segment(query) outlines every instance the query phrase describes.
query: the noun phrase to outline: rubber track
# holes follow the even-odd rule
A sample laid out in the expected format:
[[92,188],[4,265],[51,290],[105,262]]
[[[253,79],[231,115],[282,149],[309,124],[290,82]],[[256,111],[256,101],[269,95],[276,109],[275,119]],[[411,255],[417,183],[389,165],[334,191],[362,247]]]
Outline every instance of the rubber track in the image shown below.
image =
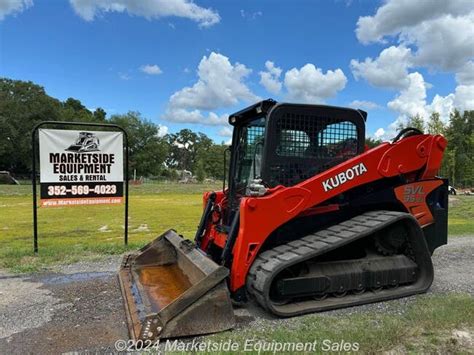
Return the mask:
[[[289,316],[379,301],[406,296],[417,293],[425,292],[431,284],[433,279],[433,268],[430,255],[423,235],[418,223],[411,214],[393,211],[371,211],[297,240],[276,247],[260,254],[255,260],[249,272],[247,279],[247,290],[264,309],[280,316]],[[367,292],[360,295],[351,295],[341,298],[330,298],[320,301],[311,300],[307,301],[298,301],[283,305],[273,304],[269,298],[269,291],[273,278],[286,268],[313,258],[364,237],[368,236],[381,229],[402,220],[411,228],[411,243],[415,250],[416,261],[420,269],[418,281],[413,284],[395,289],[383,290],[377,293]]]

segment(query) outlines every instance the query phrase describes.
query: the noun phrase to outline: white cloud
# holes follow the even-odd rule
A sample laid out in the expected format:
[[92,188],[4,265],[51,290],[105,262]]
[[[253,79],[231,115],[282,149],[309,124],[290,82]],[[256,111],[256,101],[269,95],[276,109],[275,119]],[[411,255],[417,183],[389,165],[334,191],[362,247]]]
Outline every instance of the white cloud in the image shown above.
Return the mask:
[[32,0],[1,0],[0,3],[0,21],[1,21],[8,15],[12,15],[20,13],[24,11],[30,7],[34,5]]
[[468,61],[456,74],[456,79],[458,83],[468,85],[474,85],[474,61]]
[[[474,57],[474,12],[468,15],[460,17],[453,17],[450,15],[435,20],[423,22],[416,26],[403,31],[401,37],[404,42],[410,45],[414,45],[419,49],[415,52],[414,59],[415,63],[422,66],[427,66],[446,71],[454,71],[458,70],[464,66],[466,62]],[[474,1],[471,1],[471,10],[474,10]]]
[[226,56],[212,52],[208,57],[204,56],[199,64],[198,71],[199,80],[191,87],[186,87],[176,92],[171,96],[169,104],[171,108],[207,110],[212,110],[221,107],[228,107],[236,104],[241,100],[249,102],[258,101],[259,98],[251,92],[244,82],[244,79],[252,72],[245,65],[237,63],[233,65]]
[[455,98],[455,94],[451,93],[444,97],[437,94],[434,97],[431,104],[427,105],[426,109],[427,113],[431,114],[432,112],[436,112],[440,114],[441,121],[448,122],[450,113],[452,112],[455,107],[454,105]]
[[162,118],[168,121],[179,123],[185,123],[200,124],[214,126],[224,125],[228,123],[228,114],[219,115],[213,112],[209,112],[206,116],[201,110],[194,109],[196,110],[178,109],[174,109],[167,109],[165,113]]
[[297,101],[311,103],[319,103],[324,102],[325,99],[333,97],[344,88],[347,82],[347,78],[346,77],[341,69],[329,70],[324,74],[320,68],[316,68],[313,64],[308,63],[299,69],[293,68],[285,73],[284,83],[289,95],[290,99]]
[[411,50],[403,46],[391,46],[391,47],[384,49],[376,59],[367,58],[362,63],[355,59],[351,60],[351,66],[352,72],[356,80],[362,78],[366,80],[372,85],[377,87],[392,88],[400,89],[406,87],[409,83],[408,77],[407,77],[412,58]]
[[265,66],[268,71],[262,71],[258,74],[260,74],[260,84],[264,86],[267,91],[271,93],[276,95],[281,91],[282,85],[279,79],[282,72],[282,68],[276,67],[272,61],[266,61]]
[[474,110],[474,85],[460,85],[456,87],[455,94],[454,93],[455,97],[454,103],[456,108],[460,109],[461,111],[466,110]]
[[232,64],[227,56],[213,52],[208,56],[204,56],[199,63],[197,72],[198,76],[197,82],[193,85],[189,87],[185,87],[171,95],[167,108],[162,118],[166,120],[181,123],[189,123],[209,125],[223,125],[227,124],[228,114],[217,115],[213,110],[238,104],[242,101],[247,102],[254,102],[260,100],[247,86],[244,81],[252,71],[244,65],[239,63]]
[[169,129],[167,126],[161,124],[158,124],[158,137],[164,137],[167,133],[168,135]]
[[152,65],[149,64],[145,65],[144,65],[139,68],[141,71],[149,75],[158,75],[162,73],[162,72],[161,68],[157,65],[156,64]]
[[374,136],[376,139],[380,139],[385,136],[385,130],[382,128],[378,128],[374,134]]
[[255,20],[259,17],[263,16],[263,12],[262,11],[248,12],[242,9],[241,8],[240,13],[241,17],[247,19],[251,20]]
[[[353,59],[351,64],[355,78],[362,77],[375,86],[401,89],[399,94],[386,105],[399,114],[397,120],[390,125],[386,135],[394,132],[398,123],[406,121],[408,117],[418,114],[426,121],[432,112],[438,112],[445,123],[449,120],[449,115],[455,107],[461,110],[474,109],[474,0],[438,0],[435,5],[432,1],[386,0],[373,16],[359,17],[356,32],[358,40],[365,44],[373,42],[387,42],[388,36],[399,42],[398,47],[391,47],[383,50],[376,60],[369,58],[362,62]],[[408,74],[409,68],[426,67],[433,70],[455,73],[458,85],[453,93],[443,96],[436,94],[430,104],[426,99],[426,90],[431,87],[418,72]]]
[[361,100],[354,100],[348,105],[351,107],[358,109],[372,110],[380,108],[380,106],[374,102]]
[[218,135],[222,137],[232,137],[233,131],[228,127],[224,127],[218,131]]
[[365,44],[372,42],[383,42],[386,36],[398,37],[398,41],[403,45],[414,46],[416,50],[413,54],[413,63],[420,66],[427,66],[445,71],[456,71],[461,69],[467,61],[474,57],[474,0],[440,0],[435,3],[431,1],[395,0],[389,0],[379,8],[374,16],[359,17],[356,32],[359,41]]
[[[409,116],[419,114],[426,122],[432,112],[438,112],[442,120],[446,123],[452,110],[456,108],[461,110],[474,109],[474,0],[440,0],[434,3],[428,0],[385,0],[373,16],[360,17],[356,29],[357,38],[364,44],[375,42],[385,43],[394,39],[399,45],[384,49],[376,59],[368,58],[363,62],[352,60],[351,65],[355,79],[362,77],[374,86],[400,89],[399,94],[386,105],[400,115],[385,131],[385,136],[394,135],[398,124],[406,122]],[[435,94],[430,104],[426,100],[427,90],[432,86],[425,82],[422,75],[417,72],[408,73],[410,68],[426,67],[432,71],[437,70],[456,74],[457,86],[453,92],[445,96]]]
[[218,13],[212,9],[200,7],[190,0],[92,0],[69,0],[77,14],[86,21],[93,21],[94,18],[108,12],[126,12],[130,15],[142,16],[148,19],[154,19],[172,16],[187,18],[198,23],[200,27],[209,27],[220,22],[220,17]]
[[440,114],[441,120],[446,124],[449,120],[449,115],[455,108],[461,110],[474,110],[474,85],[458,85],[454,92],[445,96],[435,95],[431,103],[426,103],[426,91],[429,86],[424,80],[420,73],[417,72],[409,74],[410,85],[405,89],[401,90],[400,94],[393,100],[388,103],[388,107],[399,114],[398,119],[389,126],[389,133],[393,134],[397,127],[398,123],[406,122],[409,116],[419,115],[427,122],[430,114],[436,112]]
[[448,14],[456,16],[465,14],[473,10],[473,2],[470,0],[442,0],[434,2],[423,0],[418,1],[408,0],[388,0],[382,6],[378,8],[374,16],[367,16],[358,18],[356,33],[358,40],[365,44],[372,42],[381,42],[386,35],[394,35],[403,30],[428,20],[435,20]]
[[426,90],[427,86],[422,75],[417,72],[408,74],[409,85],[406,88],[401,90],[399,95],[392,101],[388,102],[387,106],[391,109],[399,113],[404,116],[413,116],[417,115],[425,116],[426,112],[425,106],[426,104]]
[[130,80],[131,78],[131,76],[129,74],[121,72],[118,73],[120,79],[123,80]]

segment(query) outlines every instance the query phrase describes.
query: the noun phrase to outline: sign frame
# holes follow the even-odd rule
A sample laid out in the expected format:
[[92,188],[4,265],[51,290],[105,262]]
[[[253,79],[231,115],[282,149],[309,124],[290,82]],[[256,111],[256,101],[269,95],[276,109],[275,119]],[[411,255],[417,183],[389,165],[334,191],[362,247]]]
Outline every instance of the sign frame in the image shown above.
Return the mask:
[[124,229],[124,245],[128,245],[128,223],[129,201],[129,154],[128,135],[125,129],[119,125],[103,123],[83,122],[53,121],[42,121],[35,126],[32,131],[32,179],[33,205],[33,245],[34,253],[38,254],[38,221],[37,211],[38,207],[37,202],[37,171],[36,162],[38,154],[36,139],[38,135],[38,131],[42,126],[49,125],[60,126],[60,129],[68,129],[67,126],[84,127],[95,127],[110,128],[123,133],[124,140],[122,149],[125,149],[124,160],[124,179],[123,183],[125,184],[124,191],[125,198]]

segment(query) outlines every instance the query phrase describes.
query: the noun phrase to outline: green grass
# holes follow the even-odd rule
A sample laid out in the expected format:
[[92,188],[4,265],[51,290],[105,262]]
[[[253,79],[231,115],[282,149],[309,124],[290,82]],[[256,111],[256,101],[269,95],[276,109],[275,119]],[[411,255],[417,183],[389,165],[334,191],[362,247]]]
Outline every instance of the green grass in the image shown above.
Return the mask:
[[[0,267],[19,272],[29,272],[36,271],[47,265],[55,263],[71,263],[86,258],[91,259],[108,254],[119,254],[127,250],[123,245],[123,205],[111,206],[104,205],[76,207],[42,208],[38,209],[39,255],[35,257],[32,251],[32,224],[31,185],[12,186],[8,185],[0,185]],[[221,188],[221,184],[191,184],[157,183],[130,187],[129,249],[135,250],[171,227],[187,237],[193,237],[202,212],[202,195],[204,191],[217,190]],[[457,196],[450,210],[449,235],[474,234],[474,196]],[[141,224],[146,224],[149,229],[144,231],[136,230]],[[107,232],[99,231],[103,226],[107,226]]]
[[465,235],[467,234],[474,235],[474,196],[463,196],[452,196],[450,205],[449,210],[449,235]]
[[[12,186],[0,185],[0,266],[17,272],[32,272],[52,263],[70,263],[85,259],[96,258],[101,255],[119,254],[128,249],[135,250],[165,231],[171,228],[188,237],[194,236],[202,209],[202,192],[218,189],[220,185],[160,184],[151,184],[139,186],[131,186],[129,208],[129,245],[127,249],[123,244],[124,218],[123,205],[110,206],[106,205],[48,208],[38,208],[39,256],[33,255],[31,186]],[[136,230],[146,223],[148,230]],[[103,226],[107,226],[107,231],[99,231]]]
[[452,338],[452,330],[459,330],[467,331],[474,337],[474,298],[466,294],[451,294],[432,296],[426,295],[420,296],[408,306],[404,312],[399,312],[400,305],[392,304],[387,309],[368,312],[354,313],[350,315],[323,313],[292,319],[291,323],[278,321],[258,326],[245,327],[241,330],[219,334],[205,339],[220,342],[230,339],[240,344],[239,349],[243,348],[246,339],[253,339],[269,342],[318,342],[318,353],[320,353],[325,340],[329,340],[332,344],[339,343],[343,340],[349,343],[358,343],[362,353],[379,353],[383,351],[398,350],[398,353],[454,353],[474,351],[463,347]]

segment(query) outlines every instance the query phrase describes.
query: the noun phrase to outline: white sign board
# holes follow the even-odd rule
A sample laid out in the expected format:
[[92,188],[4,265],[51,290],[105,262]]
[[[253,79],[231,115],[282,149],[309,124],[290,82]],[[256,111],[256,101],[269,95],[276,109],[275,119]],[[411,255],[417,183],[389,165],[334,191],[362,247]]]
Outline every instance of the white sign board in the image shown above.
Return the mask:
[[122,132],[61,130],[51,129],[39,129],[40,171],[41,195],[41,206],[48,207],[60,206],[121,203],[123,195],[123,136]]

